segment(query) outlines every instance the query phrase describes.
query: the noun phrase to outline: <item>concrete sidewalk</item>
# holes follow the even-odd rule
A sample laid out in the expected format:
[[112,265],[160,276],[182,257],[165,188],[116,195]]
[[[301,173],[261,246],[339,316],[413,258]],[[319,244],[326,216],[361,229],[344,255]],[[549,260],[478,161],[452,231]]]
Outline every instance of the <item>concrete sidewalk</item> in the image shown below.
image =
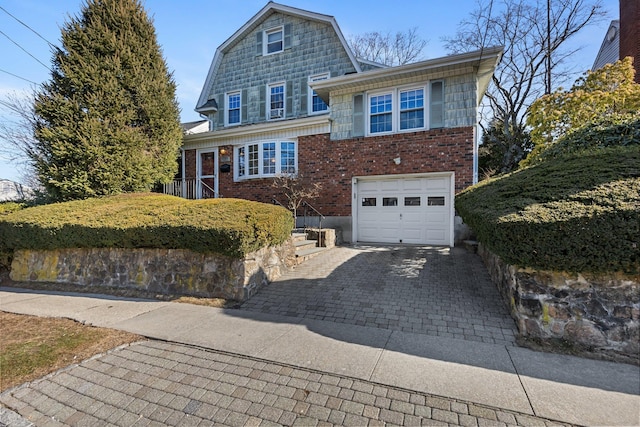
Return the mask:
[[194,346],[294,367],[312,370],[340,377],[429,394],[566,423],[584,425],[640,425],[640,367],[537,352],[512,346],[483,343],[310,319],[288,317],[233,309],[229,310],[184,304],[119,298],[99,295],[59,293],[0,288],[0,310],[15,313],[69,318],[88,324],[133,332],[149,338]]

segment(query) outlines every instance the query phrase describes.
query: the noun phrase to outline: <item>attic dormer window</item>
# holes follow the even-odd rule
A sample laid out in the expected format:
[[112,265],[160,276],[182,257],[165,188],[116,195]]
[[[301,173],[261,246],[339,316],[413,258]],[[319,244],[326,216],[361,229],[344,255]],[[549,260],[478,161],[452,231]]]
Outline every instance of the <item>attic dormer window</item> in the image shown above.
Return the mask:
[[265,45],[266,50],[263,54],[271,54],[281,52],[284,50],[284,31],[283,27],[278,27],[273,29],[265,31],[266,47]]

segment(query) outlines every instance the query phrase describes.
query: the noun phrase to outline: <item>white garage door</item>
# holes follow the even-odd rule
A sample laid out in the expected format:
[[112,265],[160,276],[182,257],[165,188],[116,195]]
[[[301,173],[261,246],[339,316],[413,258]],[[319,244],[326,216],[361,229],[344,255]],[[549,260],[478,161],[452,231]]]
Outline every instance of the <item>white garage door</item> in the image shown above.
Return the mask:
[[453,223],[452,188],[453,174],[396,178],[386,177],[377,179],[368,177],[357,179],[355,183],[356,206],[355,210],[357,241],[366,242],[424,244],[453,246]]

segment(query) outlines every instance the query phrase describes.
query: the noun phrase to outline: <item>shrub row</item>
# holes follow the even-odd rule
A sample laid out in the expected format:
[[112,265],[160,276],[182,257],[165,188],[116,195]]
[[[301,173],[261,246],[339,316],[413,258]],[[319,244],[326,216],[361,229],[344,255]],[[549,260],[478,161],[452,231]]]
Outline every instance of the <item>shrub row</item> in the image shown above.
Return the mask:
[[290,236],[293,225],[291,213],[282,207],[236,199],[187,200],[171,196],[152,194],[129,194],[27,208],[7,215],[0,216],[0,235],[4,236],[0,244],[0,251],[21,249],[94,248],[157,248],[186,249],[207,253],[218,253],[234,257],[241,257],[262,247],[281,244]]
[[640,145],[625,147],[614,147],[568,154],[492,180],[485,181],[460,193],[456,198],[456,208],[464,220],[474,231],[481,242],[508,263],[537,269],[579,272],[622,272],[640,275]]
[[537,159],[532,159],[529,164],[554,159],[567,154],[580,152],[586,150],[590,150],[616,146],[623,146],[640,145],[640,119],[625,117],[608,116],[600,121],[590,123],[575,130],[562,137],[554,144],[541,153]]

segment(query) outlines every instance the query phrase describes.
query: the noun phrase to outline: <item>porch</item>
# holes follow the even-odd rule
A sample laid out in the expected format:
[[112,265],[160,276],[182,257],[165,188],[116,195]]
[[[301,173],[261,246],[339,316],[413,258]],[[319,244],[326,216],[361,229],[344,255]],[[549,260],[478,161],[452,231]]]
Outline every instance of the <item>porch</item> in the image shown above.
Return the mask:
[[213,182],[207,182],[214,180],[211,178],[196,179],[179,179],[162,185],[161,193],[189,199],[196,199],[219,198],[223,196],[220,193],[215,191],[213,187]]

